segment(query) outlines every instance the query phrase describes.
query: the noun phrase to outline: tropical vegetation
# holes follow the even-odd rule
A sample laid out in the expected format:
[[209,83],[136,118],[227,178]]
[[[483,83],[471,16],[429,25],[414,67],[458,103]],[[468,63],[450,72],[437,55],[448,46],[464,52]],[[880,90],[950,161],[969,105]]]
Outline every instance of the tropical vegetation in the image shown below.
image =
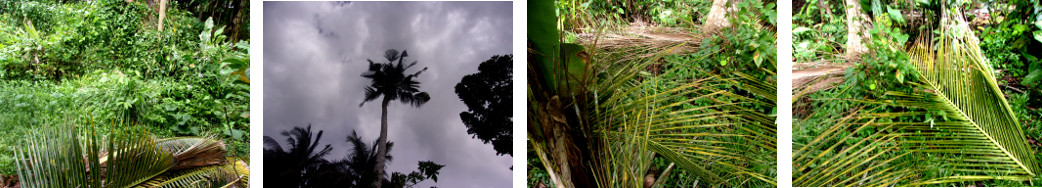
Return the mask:
[[[29,0],[31,1],[0,1],[0,136],[0,175],[22,179],[21,186],[61,187],[65,186],[100,187],[131,185],[144,182],[149,187],[163,184],[150,181],[171,178],[164,182],[188,181],[178,175],[198,175],[230,172],[226,182],[216,180],[210,183],[245,185],[248,173],[223,166],[236,165],[243,169],[248,165],[249,95],[249,7],[247,1],[137,1],[115,0],[78,1]],[[172,162],[175,166],[155,166],[155,171],[128,173],[145,175],[117,181],[120,177],[105,175],[96,170],[61,172],[84,175],[80,182],[51,178],[33,179],[61,169],[37,163],[60,159],[63,165],[81,166],[98,165],[108,173],[124,173],[118,165]],[[181,156],[196,157],[200,153],[181,153],[177,150],[197,143],[207,144],[207,159],[220,159],[221,163],[187,168],[176,166]],[[155,152],[152,157],[119,154],[125,152]],[[79,150],[63,151],[70,147],[85,147]],[[67,158],[78,154],[85,159]],[[77,143],[93,139],[96,143]]]
[[529,187],[693,187],[697,186],[752,187],[776,187],[776,156],[775,101],[776,91],[775,6],[773,1],[571,1],[529,1],[528,41],[527,130]]
[[[793,186],[1037,186],[1040,155],[1036,154],[1040,146],[1035,139],[1041,136],[1038,106],[1028,102],[1040,91],[1030,75],[1037,53],[1029,46],[1042,44],[1042,39],[1028,38],[1042,28],[1029,28],[1026,24],[1038,21],[1042,5],[1030,1],[982,2],[936,0],[908,2],[854,1],[798,1],[794,7],[800,12],[794,16],[794,54],[797,62],[794,74],[793,161]],[[1017,31],[1004,31],[1003,26],[1016,25]],[[844,11],[831,11],[844,6]],[[1014,46],[995,44],[1007,42]]]
[[378,173],[374,170],[378,157],[388,162],[393,159],[389,152],[393,146],[393,142],[386,142],[387,151],[383,157],[379,157],[377,150],[378,143],[373,143],[370,147],[355,131],[344,140],[350,144],[351,151],[343,159],[335,160],[327,159],[333,148],[328,144],[323,145],[318,141],[322,138],[324,131],[319,130],[315,135],[310,125],[305,128],[297,127],[280,133],[286,137],[286,149],[275,138],[264,136],[264,143],[265,177],[279,181],[266,181],[264,186],[279,187],[374,187],[373,181],[382,181],[382,187],[410,187],[428,179],[437,182],[439,171],[446,166],[429,161],[419,161],[417,170],[409,173],[393,172],[390,177],[385,173]]

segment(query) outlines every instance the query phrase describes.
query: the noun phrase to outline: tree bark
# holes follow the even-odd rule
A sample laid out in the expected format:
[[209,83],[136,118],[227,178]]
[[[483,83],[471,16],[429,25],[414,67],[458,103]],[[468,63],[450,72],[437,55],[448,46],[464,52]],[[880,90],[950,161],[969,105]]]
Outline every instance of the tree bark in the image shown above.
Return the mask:
[[570,157],[581,157],[579,156],[570,156],[567,148],[572,144],[571,140],[566,138],[567,131],[563,129],[564,125],[558,124],[553,127],[554,137],[551,142],[552,142],[551,153],[554,161],[558,164],[558,168],[560,169],[560,176],[561,182],[566,187],[570,188],[575,186],[572,181],[573,175],[571,171],[572,165],[575,165],[569,163]]
[[387,131],[388,127],[387,122],[387,107],[390,101],[390,99],[385,95],[382,105],[381,128],[380,136],[378,140],[378,147],[375,167],[375,171],[378,178],[373,184],[375,188],[380,188],[382,183],[383,177],[383,172],[385,165],[385,159],[387,148]]
[[867,49],[861,42],[861,35],[862,25],[861,14],[860,10],[861,10],[860,4],[858,0],[846,0],[846,6],[847,35],[846,50],[847,50],[845,55],[848,60],[854,60],[860,57],[861,54],[865,53]]
[[713,0],[713,3],[709,13],[703,25],[703,33],[714,33],[720,30],[721,28],[730,26],[730,22],[726,19],[727,9],[727,0]]
[[826,15],[831,18],[833,14],[831,9],[830,5],[827,4],[827,1],[823,0],[819,0],[818,3],[818,7],[824,10]]
[[160,7],[158,25],[158,31],[162,32],[163,30],[163,23],[165,16],[165,11],[167,3],[167,0],[161,0],[160,3]]

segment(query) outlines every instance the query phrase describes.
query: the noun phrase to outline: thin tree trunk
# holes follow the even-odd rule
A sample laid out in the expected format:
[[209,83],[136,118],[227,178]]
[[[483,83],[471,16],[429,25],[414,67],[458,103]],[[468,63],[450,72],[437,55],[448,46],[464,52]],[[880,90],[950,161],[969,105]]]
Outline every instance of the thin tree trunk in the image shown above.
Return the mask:
[[569,188],[576,187],[573,183],[572,165],[575,165],[569,163],[570,157],[581,157],[579,156],[572,156],[568,155],[571,154],[568,150],[568,146],[573,146],[571,141],[566,137],[567,131],[563,129],[563,124],[558,124],[553,127],[554,135],[552,146],[550,148],[553,159],[558,165],[558,167],[560,170],[560,178],[565,187]]
[[846,11],[847,30],[846,55],[845,55],[848,60],[854,60],[860,57],[860,55],[867,51],[867,49],[861,42],[861,35],[860,33],[862,25],[861,14],[860,9],[861,11],[860,2],[857,0],[846,0]]
[[828,2],[824,0],[819,0],[818,3],[818,7],[824,10],[826,15],[830,18],[831,18],[833,14],[831,9],[830,5],[827,4]]
[[159,19],[158,24],[158,31],[162,32],[163,30],[163,23],[165,16],[165,11],[167,3],[167,0],[161,0],[160,3]]
[[388,127],[387,122],[387,107],[390,101],[390,99],[385,96],[382,105],[381,128],[380,136],[378,140],[378,147],[376,161],[375,170],[377,177],[377,181],[372,183],[376,188],[380,188],[382,183],[383,172],[385,165],[385,159],[387,147],[387,131]]

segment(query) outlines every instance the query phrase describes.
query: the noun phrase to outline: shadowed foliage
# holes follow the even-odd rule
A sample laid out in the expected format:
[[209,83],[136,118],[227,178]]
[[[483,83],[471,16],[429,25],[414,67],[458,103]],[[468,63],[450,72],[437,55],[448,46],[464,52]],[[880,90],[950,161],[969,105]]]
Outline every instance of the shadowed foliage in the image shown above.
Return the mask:
[[322,136],[323,131],[319,131],[317,135],[314,135],[309,124],[306,128],[296,127],[288,131],[283,131],[281,135],[287,137],[286,142],[289,146],[288,150],[284,150],[278,142],[274,138],[267,136],[264,137],[265,151],[264,149],[265,160],[270,160],[272,163],[267,163],[270,169],[265,170],[266,176],[271,177],[276,177],[281,181],[270,181],[271,186],[278,187],[310,187],[309,181],[308,177],[312,177],[317,168],[326,161],[322,158],[329,154],[332,149],[330,145],[324,145],[320,150],[316,151],[320,145],[318,143]]
[[460,117],[468,129],[467,132],[487,144],[491,143],[499,156],[505,154],[512,156],[512,93],[513,89],[512,82],[512,55],[497,55],[479,65],[479,72],[465,76],[455,87],[455,91],[459,97],[470,110],[460,113]]
[[[280,181],[266,181],[265,186],[280,187],[374,187],[373,182],[379,179],[384,187],[409,187],[427,179],[433,179],[436,183],[439,170],[445,166],[428,161],[419,162],[419,171],[406,174],[395,171],[389,178],[386,173],[377,175],[374,169],[377,161],[376,143],[368,144],[355,132],[346,137],[346,142],[350,144],[350,151],[343,159],[337,160],[326,159],[331,148],[327,143],[319,152],[313,149],[320,145],[319,140],[324,131],[319,131],[317,136],[312,132],[309,124],[307,128],[296,127],[283,133],[290,148],[284,150],[274,138],[265,136],[264,160],[267,166],[264,170],[267,177]],[[387,162],[392,161],[393,157],[388,153],[383,157]],[[393,142],[387,142],[388,152],[393,146]]]

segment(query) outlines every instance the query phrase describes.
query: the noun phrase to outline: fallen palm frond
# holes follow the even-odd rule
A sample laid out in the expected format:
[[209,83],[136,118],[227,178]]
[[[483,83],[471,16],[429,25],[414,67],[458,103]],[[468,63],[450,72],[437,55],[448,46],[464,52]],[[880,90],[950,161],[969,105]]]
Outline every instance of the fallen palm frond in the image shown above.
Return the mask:
[[675,28],[641,25],[634,24],[616,33],[607,33],[599,36],[589,35],[581,35],[579,43],[588,46],[594,46],[598,48],[603,49],[608,53],[625,54],[641,54],[633,58],[645,58],[653,56],[657,52],[668,49],[673,49],[675,53],[682,54],[692,53],[698,50],[698,48],[704,36],[693,33],[690,28]]
[[[833,115],[820,118],[821,122],[815,123],[802,122],[794,125],[828,127],[818,134],[807,143],[800,143],[794,142],[793,161],[793,187],[831,187],[836,186],[881,187],[894,186],[902,181],[906,181],[915,177],[916,168],[910,168],[910,165],[918,164],[911,158],[907,157],[912,151],[897,148],[896,135],[890,134],[894,130],[892,125],[878,124],[876,119],[861,117],[861,110],[855,110],[846,116]],[[877,130],[866,136],[856,137],[857,133],[867,130]]]
[[[652,61],[608,63],[606,74],[593,90],[597,98],[592,110],[594,114],[589,118],[604,141],[605,150],[609,151],[602,158],[605,172],[598,183],[603,187],[628,187],[639,186],[644,183],[644,176],[655,153],[661,155],[678,166],[691,172],[708,185],[728,185],[733,186],[766,185],[775,186],[775,174],[771,171],[755,170],[753,166],[760,165],[773,167],[776,162],[774,117],[762,111],[750,109],[746,105],[774,106],[775,85],[739,72],[735,77],[726,77],[703,71],[696,74],[706,76],[692,79],[679,79],[662,76],[646,76],[642,71]],[[751,93],[751,95],[738,95],[739,90]],[[678,69],[674,68],[665,71],[665,76]]]
[[[923,183],[939,183],[955,181],[990,179],[981,177],[972,177],[968,174],[984,175],[989,174],[1009,174],[1001,178],[993,175],[994,179],[1007,179],[1020,176],[1014,179],[1027,179],[1039,173],[1039,167],[1032,150],[1028,147],[1023,130],[997,83],[991,66],[988,60],[981,52],[978,40],[957,8],[946,10],[941,18],[940,34],[936,35],[924,30],[922,36],[933,36],[937,38],[936,51],[932,48],[934,44],[933,40],[921,36],[909,51],[911,62],[918,72],[923,81],[922,87],[930,91],[930,95],[920,95],[896,92],[890,95],[901,97],[896,103],[912,107],[942,111],[946,112],[951,121],[946,122],[946,126],[932,129],[938,136],[945,135],[949,136],[932,142],[924,143],[936,148],[928,151],[934,153],[956,153],[962,155],[961,160],[951,161],[960,164],[951,169],[965,175],[931,180]],[[975,140],[971,143],[964,144],[956,140]]]
[[[203,138],[171,138],[157,141],[144,131],[133,128],[126,130],[122,128],[109,134],[108,140],[98,139],[99,134],[94,127],[87,128],[82,132],[74,126],[47,128],[27,136],[25,145],[19,148],[17,153],[20,182],[22,187],[185,187],[244,187],[249,173],[241,163],[224,163],[224,148],[221,142]],[[214,164],[210,161],[221,161]]]
[[214,165],[190,169],[169,172],[134,187],[176,188],[195,187],[203,188],[204,187],[219,187],[227,185],[233,185],[239,182],[246,183],[248,179],[249,170],[242,168],[246,165],[233,163],[226,163],[219,165]]
[[770,114],[775,104],[776,87],[773,83],[774,68],[753,68],[761,77],[738,73],[723,73],[702,70],[698,63],[711,62],[704,57],[674,56],[685,60],[663,61],[663,56],[694,53],[705,38],[691,29],[644,27],[633,26],[621,33],[607,34],[598,32],[592,36],[580,36],[581,45],[562,43],[555,26],[553,14],[543,14],[552,11],[552,2],[530,1],[529,15],[537,15],[529,19],[528,108],[528,138],[535,156],[539,158],[556,187],[567,187],[595,185],[599,187],[637,187],[650,186],[646,178],[655,158],[661,156],[678,167],[695,175],[698,181],[711,186],[758,187],[775,186],[776,144],[775,116]]
[[[919,79],[909,83],[918,88],[912,91],[888,91],[883,99],[855,100],[861,108],[872,106],[879,108],[887,107],[889,111],[871,110],[857,111],[842,119],[804,126],[828,127],[820,136],[805,144],[797,143],[794,153],[794,186],[919,186],[971,181],[994,180],[1028,181],[1037,175],[1039,168],[1033,152],[1029,147],[1023,131],[997,84],[988,60],[982,55],[976,38],[957,8],[943,9],[937,34],[928,29],[924,30],[908,51],[909,57]],[[872,133],[866,136],[851,137],[862,130]]]
[[808,94],[824,90],[830,89],[843,82],[844,71],[852,65],[839,65],[837,66],[830,66],[796,70],[792,71],[792,85],[795,91],[792,98],[793,102]]

